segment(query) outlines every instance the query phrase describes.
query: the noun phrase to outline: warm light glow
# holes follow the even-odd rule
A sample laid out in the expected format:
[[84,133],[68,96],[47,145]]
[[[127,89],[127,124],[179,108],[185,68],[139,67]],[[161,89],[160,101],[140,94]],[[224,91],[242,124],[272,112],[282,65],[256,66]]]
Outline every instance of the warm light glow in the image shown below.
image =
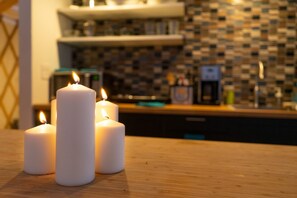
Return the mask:
[[94,0],[89,0],[89,6],[90,8],[94,8],[95,2]]
[[262,62],[260,60],[259,62],[259,79],[264,79],[264,67]]
[[73,71],[72,74],[73,78],[75,82],[75,83],[79,83],[80,79],[78,75]]
[[104,109],[101,109],[101,112],[102,116],[108,119],[109,119],[109,117],[107,113]]
[[102,87],[101,90],[101,95],[104,101],[105,100],[108,98],[106,93],[104,89]]
[[67,87],[71,86],[71,83],[69,81]]
[[44,124],[48,122],[47,121],[44,113],[42,112],[44,111],[40,111],[39,116],[40,122]]
[[233,4],[241,4],[242,2],[242,0],[233,0]]

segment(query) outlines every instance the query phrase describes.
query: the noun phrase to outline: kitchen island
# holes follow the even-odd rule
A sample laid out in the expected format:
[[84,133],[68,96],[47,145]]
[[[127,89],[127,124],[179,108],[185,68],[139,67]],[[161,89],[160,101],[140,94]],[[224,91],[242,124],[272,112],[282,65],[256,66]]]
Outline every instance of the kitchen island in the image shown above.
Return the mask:
[[163,107],[158,108],[154,107],[150,107],[138,106],[134,104],[128,103],[119,103],[119,109],[121,113],[138,113],[155,114],[178,115],[193,115],[191,116],[199,115],[199,116],[203,115],[214,116],[235,117],[239,117],[262,118],[270,118],[293,119],[297,119],[297,111],[292,111],[281,109],[257,109],[249,108],[251,109],[236,108],[231,105],[188,105],[168,104]]
[[134,104],[122,104],[119,104],[120,117],[121,122],[125,123],[127,134],[137,136],[197,139],[221,141],[230,141],[254,143],[282,144],[291,145],[297,145],[297,111],[293,111],[277,109],[242,109],[229,105],[220,105],[216,106],[206,105],[178,105],[170,104],[160,108],[138,106]]
[[[247,109],[235,108],[231,105],[196,105],[198,104],[190,105],[166,104],[165,106],[159,107],[151,107],[139,106],[134,103],[116,103],[119,105],[119,109],[120,113],[139,113],[143,114],[176,115],[193,115],[193,116],[197,115],[201,116],[202,115],[221,116],[228,117],[237,117],[260,118],[270,118],[291,119],[297,119],[297,111],[293,111],[277,109]],[[37,104],[32,107],[36,111],[42,110],[46,111],[50,111],[50,104]]]
[[[119,120],[126,125],[126,134],[134,136],[160,137],[173,138],[182,138],[199,139],[221,141],[230,141],[256,143],[280,144],[293,145],[297,145],[297,111],[293,111],[276,109],[242,109],[229,105],[185,105],[167,104],[162,107],[150,107],[140,106],[130,103],[118,103],[119,107]],[[40,110],[44,110],[49,113],[47,117],[50,117],[50,105],[34,105],[35,125],[39,125],[38,115]]]
[[0,130],[0,197],[126,197],[279,197],[290,198],[297,197],[297,146],[268,145],[258,144],[206,141],[126,136],[126,161],[125,170],[117,174],[109,175],[97,174],[95,180],[90,184],[79,187],[65,187],[55,184],[54,174],[37,176],[29,175],[23,172],[23,131],[15,130]]

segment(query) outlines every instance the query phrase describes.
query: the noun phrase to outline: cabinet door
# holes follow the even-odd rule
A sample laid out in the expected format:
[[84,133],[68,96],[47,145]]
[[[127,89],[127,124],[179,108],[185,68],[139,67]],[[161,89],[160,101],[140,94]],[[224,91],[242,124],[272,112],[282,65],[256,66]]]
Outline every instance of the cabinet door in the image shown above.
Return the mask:
[[[297,125],[297,121],[295,120],[286,119],[264,118],[229,118],[229,123],[233,125],[233,126],[237,131],[238,135],[236,134],[231,134],[234,136],[230,136],[230,141],[237,141],[255,143],[283,144],[293,145],[297,145],[297,133],[296,129]],[[224,120],[228,120],[228,118],[224,118]]]
[[297,120],[258,118],[228,117],[212,116],[202,116],[180,115],[165,115],[143,114],[125,113],[127,114],[120,114],[120,121],[126,125],[126,134],[129,135],[144,136],[157,137],[182,138],[204,140],[226,141],[230,141],[254,143],[283,144],[292,145],[297,145]]
[[205,139],[205,131],[207,130],[208,126],[209,118],[204,116],[185,116],[171,115],[167,115],[164,119],[164,125],[165,135],[166,137],[179,138],[186,138],[188,137],[192,139]]
[[120,113],[119,116],[119,121],[124,124],[125,124],[126,130],[126,135],[140,136],[159,137],[164,137],[163,132],[163,116],[154,115],[146,114],[142,114]]

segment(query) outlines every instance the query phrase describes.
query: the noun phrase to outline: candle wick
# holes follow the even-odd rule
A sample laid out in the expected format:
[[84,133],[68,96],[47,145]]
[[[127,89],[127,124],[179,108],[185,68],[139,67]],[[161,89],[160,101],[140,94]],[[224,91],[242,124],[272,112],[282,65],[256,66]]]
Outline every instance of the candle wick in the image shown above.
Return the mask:
[[104,116],[108,119],[110,119],[109,116]]

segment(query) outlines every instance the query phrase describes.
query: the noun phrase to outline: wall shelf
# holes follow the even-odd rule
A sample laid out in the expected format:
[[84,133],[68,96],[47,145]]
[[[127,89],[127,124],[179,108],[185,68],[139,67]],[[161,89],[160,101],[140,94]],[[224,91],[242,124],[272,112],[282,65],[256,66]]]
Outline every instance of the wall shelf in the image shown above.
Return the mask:
[[182,35],[136,35],[134,36],[106,36],[84,37],[67,37],[59,38],[58,41],[60,43],[67,44],[73,46],[79,47],[92,46],[114,47],[115,46],[153,46],[157,45],[170,46],[176,46],[183,45],[183,40],[184,40]]
[[76,7],[62,8],[58,9],[58,13],[59,13],[74,20],[81,20],[90,19],[90,18],[99,20],[110,19],[121,19],[144,18],[156,18],[177,17],[181,17],[185,15],[185,6],[183,2],[179,2],[175,3],[168,3],[153,5],[142,4],[132,5],[110,6],[95,6],[94,8],[84,7]]

